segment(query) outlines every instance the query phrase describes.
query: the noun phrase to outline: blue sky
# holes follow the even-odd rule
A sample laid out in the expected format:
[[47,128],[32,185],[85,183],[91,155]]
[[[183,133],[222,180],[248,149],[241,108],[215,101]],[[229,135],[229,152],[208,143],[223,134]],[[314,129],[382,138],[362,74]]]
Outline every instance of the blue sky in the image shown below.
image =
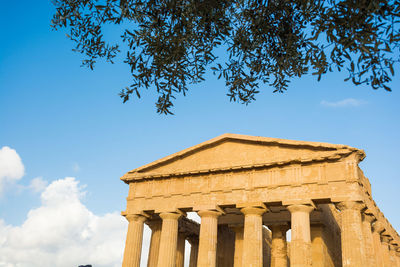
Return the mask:
[[[373,197],[382,211],[396,229],[400,231],[400,220],[397,203],[400,182],[398,169],[400,96],[400,76],[396,76],[391,84],[393,92],[376,91],[366,86],[356,86],[343,80],[346,76],[340,73],[330,73],[319,82],[312,75],[293,80],[285,94],[272,94],[273,89],[266,86],[262,89],[255,102],[247,106],[229,102],[224,82],[211,75],[206,77],[206,82],[193,86],[186,97],[179,96],[175,102],[174,116],[156,115],[154,102],[158,97],[151,91],[144,91],[142,99],[130,101],[123,104],[118,96],[119,90],[130,83],[129,67],[125,64],[98,64],[94,71],[80,67],[81,56],[71,51],[74,44],[65,37],[65,31],[51,31],[50,22],[54,10],[50,1],[6,1],[0,10],[1,39],[0,46],[0,147],[7,146],[15,150],[21,158],[26,174],[15,182],[7,185],[0,196],[0,217],[6,225],[19,226],[26,222],[28,211],[43,207],[43,194],[28,189],[33,179],[38,177],[48,185],[57,180],[72,176],[85,188],[86,195],[79,199],[88,210],[99,216],[124,210],[128,187],[118,179],[127,171],[167,155],[225,133],[235,133],[288,139],[345,144],[366,150],[367,158],[360,165],[372,185]],[[394,72],[400,73],[398,64]]]

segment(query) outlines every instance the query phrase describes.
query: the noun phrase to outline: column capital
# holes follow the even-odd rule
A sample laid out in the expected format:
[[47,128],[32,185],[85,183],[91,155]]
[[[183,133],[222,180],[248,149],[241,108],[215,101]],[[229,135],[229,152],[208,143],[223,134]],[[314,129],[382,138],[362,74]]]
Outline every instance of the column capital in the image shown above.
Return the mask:
[[375,221],[372,225],[373,232],[382,233],[385,229],[383,225],[380,221]]
[[136,214],[125,214],[123,216],[129,221],[127,222],[140,221],[138,222],[143,222],[148,218],[142,215]]
[[290,226],[286,224],[271,224],[266,226],[268,226],[268,228],[270,228],[272,232],[281,231],[279,232],[286,233],[290,228]]
[[352,201],[344,201],[336,204],[336,206],[340,211],[347,210],[352,210],[361,211],[365,208],[365,204],[361,203],[362,202]]
[[221,214],[222,216],[222,212],[213,210],[201,210],[197,212],[198,214],[201,218],[205,217],[209,217],[218,218]]
[[371,224],[376,220],[375,216],[374,216],[370,214],[362,213],[362,219],[365,221],[369,222]]
[[240,210],[244,215],[258,215],[260,216],[264,214],[267,210],[266,208],[256,207],[245,207]]
[[177,220],[182,216],[182,214],[174,212],[162,212],[164,213],[160,213],[159,216],[164,220],[168,219]]
[[291,205],[287,206],[287,209],[291,212],[289,213],[300,212],[305,212],[310,213],[313,209],[314,211],[314,207],[310,205],[302,204],[293,204],[295,205]]

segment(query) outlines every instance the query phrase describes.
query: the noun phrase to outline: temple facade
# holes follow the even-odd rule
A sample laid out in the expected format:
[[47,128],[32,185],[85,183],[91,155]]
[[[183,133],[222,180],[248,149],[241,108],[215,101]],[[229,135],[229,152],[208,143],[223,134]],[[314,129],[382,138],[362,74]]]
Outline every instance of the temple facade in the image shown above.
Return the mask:
[[[122,214],[129,222],[122,267],[140,267],[144,223],[148,225],[152,231],[147,267],[184,267],[185,240],[191,244],[190,267],[263,267],[346,266],[400,267],[400,236],[378,208],[371,195],[371,185],[357,164],[365,158],[364,151],[349,146],[230,134],[226,134],[127,172],[121,179],[130,186],[126,209]],[[201,224],[186,218],[187,212],[197,212],[201,219]],[[286,232],[291,229],[291,241],[286,241]]]

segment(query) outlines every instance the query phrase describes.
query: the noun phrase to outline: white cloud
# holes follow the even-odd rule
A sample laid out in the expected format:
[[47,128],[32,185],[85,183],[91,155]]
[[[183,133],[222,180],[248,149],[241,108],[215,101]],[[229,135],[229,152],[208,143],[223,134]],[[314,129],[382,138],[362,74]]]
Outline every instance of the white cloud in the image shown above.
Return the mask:
[[22,162],[20,157],[16,151],[7,146],[5,146],[0,149],[0,196],[4,188],[7,183],[14,182],[20,179],[24,174],[24,166]]
[[30,189],[35,193],[42,192],[47,187],[48,183],[48,182],[41,177],[37,177],[33,179],[32,179],[29,185],[29,189]]
[[320,104],[327,107],[357,107],[363,105],[367,103],[366,101],[359,99],[349,98],[334,102],[331,102],[323,100]]
[[[29,211],[26,219],[22,225],[18,226],[7,225],[4,221],[0,219],[0,266],[39,267],[67,267],[91,264],[97,267],[121,266],[123,252],[127,227],[127,222],[118,212],[110,213],[101,216],[93,214],[81,201],[84,192],[76,179],[71,177],[54,181],[47,186],[41,195],[41,206]],[[43,185],[41,180],[37,179],[35,183]]]

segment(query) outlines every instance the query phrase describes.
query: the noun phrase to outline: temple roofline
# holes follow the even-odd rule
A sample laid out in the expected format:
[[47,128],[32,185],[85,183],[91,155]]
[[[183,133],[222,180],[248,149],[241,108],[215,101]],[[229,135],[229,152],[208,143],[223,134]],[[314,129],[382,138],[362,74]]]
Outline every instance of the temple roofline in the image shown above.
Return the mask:
[[295,147],[302,147],[316,150],[329,151],[338,151],[357,152],[360,156],[360,162],[366,157],[364,151],[356,148],[345,145],[319,142],[300,141],[256,136],[252,136],[236,134],[227,133],[214,138],[191,147],[175,153],[132,170],[128,172],[120,179],[124,181],[129,180],[133,177],[142,176],[141,173],[149,169],[166,164],[175,160],[183,158],[199,151],[229,140],[233,141],[255,143],[273,145]]

